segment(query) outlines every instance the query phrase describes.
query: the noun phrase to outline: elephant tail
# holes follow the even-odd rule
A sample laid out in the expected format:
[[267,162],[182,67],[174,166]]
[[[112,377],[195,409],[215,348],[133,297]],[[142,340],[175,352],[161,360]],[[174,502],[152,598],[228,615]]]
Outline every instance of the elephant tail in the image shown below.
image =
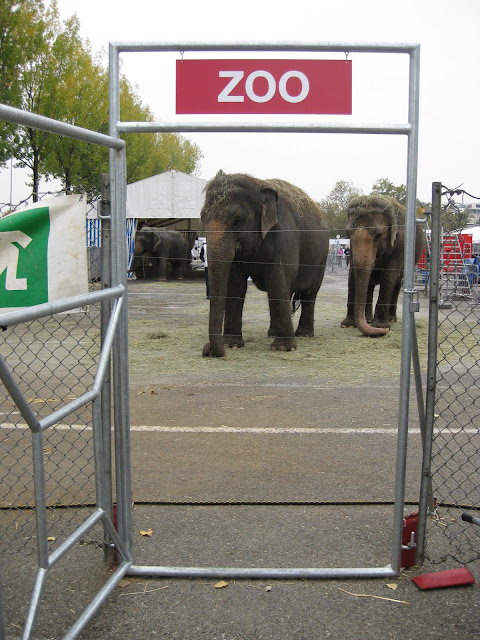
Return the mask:
[[301,294],[297,292],[296,292],[292,294],[291,303],[291,312],[292,316],[294,315],[299,308],[301,304]]

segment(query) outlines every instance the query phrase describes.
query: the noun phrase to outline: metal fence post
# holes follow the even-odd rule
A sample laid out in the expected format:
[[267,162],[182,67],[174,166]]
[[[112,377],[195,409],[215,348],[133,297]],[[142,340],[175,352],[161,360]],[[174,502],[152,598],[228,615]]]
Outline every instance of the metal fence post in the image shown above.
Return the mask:
[[[133,553],[133,523],[130,448],[129,384],[128,371],[128,316],[127,303],[122,308],[122,316],[115,339],[113,351],[113,391],[115,399],[114,410],[117,512],[117,523],[119,534],[129,553]],[[126,203],[126,149],[115,149],[111,148],[109,154],[110,167],[112,243],[116,250],[112,254],[112,283],[122,284],[127,287]],[[110,115],[109,133],[112,137],[119,138],[118,125],[120,118],[120,69],[118,49],[110,42],[109,51],[109,93]]]
[[5,640],[5,629],[4,616],[3,609],[2,592],[2,588],[0,583],[0,640]]
[[393,523],[392,558],[392,566],[396,572],[400,572],[402,541],[402,534],[406,471],[410,382],[410,376],[412,357],[412,326],[414,322],[414,311],[412,303],[412,297],[416,292],[413,288],[414,283],[415,251],[416,192],[417,182],[418,136],[419,86],[420,60],[419,47],[411,52],[410,61],[409,90],[409,122],[412,126],[408,139],[407,178],[407,195],[405,225],[405,240],[402,332],[401,377],[399,403],[396,475],[395,500]]
[[[113,522],[113,505],[111,439],[111,370],[109,365],[105,378],[101,395],[101,425],[103,445],[103,471],[102,486],[104,500],[102,506]],[[104,173],[101,179],[101,193],[99,217],[101,221],[101,289],[111,287],[111,229],[110,206],[110,174]],[[112,304],[109,300],[101,303],[101,340],[103,345],[111,313]],[[115,553],[112,543],[112,539],[104,526],[104,557],[106,563],[113,563],[115,559]]]
[[423,563],[425,556],[426,517],[433,508],[433,498],[431,486],[431,465],[436,383],[437,346],[440,263],[441,213],[441,182],[435,182],[432,186],[432,220],[431,243],[430,278],[429,315],[428,350],[425,431],[419,509],[419,518],[417,532],[417,549],[416,556],[418,562]]

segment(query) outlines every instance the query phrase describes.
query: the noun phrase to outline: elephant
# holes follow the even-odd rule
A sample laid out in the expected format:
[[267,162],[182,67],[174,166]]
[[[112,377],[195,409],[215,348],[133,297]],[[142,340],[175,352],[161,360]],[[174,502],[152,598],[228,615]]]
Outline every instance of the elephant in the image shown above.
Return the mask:
[[[300,189],[282,180],[275,179],[261,180],[245,174],[226,175],[222,173],[213,178],[206,186],[205,202],[201,214],[208,249],[210,310],[209,319],[209,341],[203,348],[203,356],[221,357],[225,356],[225,345],[230,348],[244,347],[242,332],[242,314],[249,277],[257,287],[268,294],[270,321],[268,335],[274,338],[270,348],[274,351],[291,351],[296,349],[296,336],[314,336],[314,308],[317,294],[323,280],[329,245],[329,232],[325,217],[319,206]],[[302,308],[297,329],[294,334],[291,307],[292,295]]]
[[166,281],[166,271],[167,261],[170,261],[172,269],[172,278],[177,279],[183,279],[183,271],[185,264],[190,262],[191,257],[187,239],[179,232],[167,229],[144,226],[136,233],[135,239],[134,256],[131,269],[140,277],[145,277],[145,266],[152,265],[154,274],[159,281]]
[[[348,218],[346,232],[350,240],[350,264],[348,278],[348,292],[347,315],[341,323],[341,327],[357,327],[365,336],[376,337],[386,335],[396,318],[397,302],[402,282],[404,263],[404,243],[405,207],[391,197],[381,195],[357,196],[350,202],[347,210]],[[417,224],[415,239],[415,263],[419,259],[423,251],[424,237],[421,224]],[[379,285],[378,298],[373,316],[373,294],[375,285]]]

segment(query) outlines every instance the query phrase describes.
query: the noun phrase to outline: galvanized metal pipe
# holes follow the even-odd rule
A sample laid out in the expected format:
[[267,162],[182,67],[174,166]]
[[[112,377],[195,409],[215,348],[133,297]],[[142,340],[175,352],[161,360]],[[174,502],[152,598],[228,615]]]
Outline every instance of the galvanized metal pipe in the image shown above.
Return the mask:
[[95,596],[90,603],[65,635],[62,640],[75,640],[93,617],[99,610],[103,604],[110,595],[127,572],[132,562],[122,562],[105,584]]
[[201,52],[212,51],[241,52],[246,51],[279,52],[328,52],[349,53],[353,52],[376,53],[402,53],[411,54],[420,46],[416,43],[404,43],[344,42],[340,41],[332,42],[309,42],[289,41],[269,42],[269,43],[254,41],[228,42],[215,42],[209,43],[192,41],[188,42],[179,41],[175,42],[145,42],[139,41],[129,42],[115,41],[109,45],[118,52],[179,52],[196,51]]
[[10,326],[50,316],[55,314],[69,311],[105,300],[112,299],[122,296],[126,292],[126,287],[122,285],[103,290],[63,299],[20,309],[0,314],[0,326]]
[[[113,521],[113,491],[111,433],[111,351],[109,351],[109,364],[106,369],[101,392],[101,422],[103,449],[103,460],[101,466],[101,477],[98,483],[102,485],[102,507],[106,512],[109,520]],[[111,258],[112,254],[110,210],[111,195],[110,186],[110,177],[109,173],[103,173],[101,183],[101,198],[99,215],[101,219],[101,289],[111,286]],[[110,322],[111,301],[106,300],[101,302],[101,342],[103,347]],[[115,554],[112,544],[112,538],[104,525],[104,559],[107,564],[115,562]]]
[[[117,524],[119,535],[126,547],[129,554],[133,554],[133,522],[131,470],[130,420],[128,361],[128,315],[127,304],[123,304],[113,346],[113,391],[115,400],[114,407],[114,427],[116,474]],[[128,264],[125,237],[126,203],[126,159],[125,150],[117,150],[111,149],[109,153],[111,190],[111,209],[110,213],[112,244],[116,249],[112,257],[111,273],[112,285],[122,284],[126,289]],[[120,67],[118,51],[110,44],[109,51],[109,99],[110,109],[109,132],[112,137],[119,137],[117,126],[120,119],[120,88],[119,79]]]
[[146,566],[132,565],[128,571],[128,575],[137,576],[148,576],[160,578],[212,578],[235,579],[350,579],[394,577],[398,575],[391,566],[376,568],[255,568],[249,567],[245,568],[219,567],[188,567]]
[[32,637],[33,631],[42,597],[48,575],[48,569],[44,568],[38,568],[36,576],[25,623],[22,635],[22,640],[30,640]]
[[189,133],[222,132],[246,133],[250,132],[263,133],[333,133],[409,135],[412,130],[411,124],[362,124],[356,123],[352,124],[344,123],[280,123],[250,122],[191,122],[185,121],[183,122],[117,122],[117,131],[125,133],[180,132]]
[[408,138],[407,169],[407,195],[405,225],[404,278],[403,312],[402,319],[402,339],[399,408],[394,517],[393,522],[392,557],[392,566],[398,574],[401,567],[402,536],[403,526],[408,426],[412,340],[413,313],[411,303],[414,290],[415,244],[416,194],[418,147],[419,82],[420,64],[420,52],[418,47],[411,53],[410,60],[409,91],[409,121],[412,126],[412,131]]
[[[422,375],[421,371],[416,326],[414,321],[412,328],[412,359],[414,374],[416,393],[417,404],[422,444],[422,452],[425,445],[426,431],[425,404],[424,400]],[[430,478],[429,485],[429,494],[431,497],[431,505],[429,501],[429,510],[433,508],[433,496]]]
[[92,402],[99,396],[99,392],[96,388],[83,394],[78,398],[70,402],[41,420],[40,421],[40,427],[42,431],[50,427],[59,422],[64,418],[74,412]]
[[51,133],[88,142],[106,147],[120,149],[125,147],[125,141],[96,132],[66,123],[8,106],[4,104],[0,104],[0,120],[11,122],[24,126],[30,127]]
[[93,385],[93,389],[99,392],[102,388],[105,376],[110,365],[110,355],[122,308],[125,298],[120,298],[116,300],[103,341],[99,362]]
[[87,533],[104,517],[104,513],[102,509],[98,509],[93,513],[56,549],[50,554],[49,558],[48,569],[52,568],[73,546],[81,540],[83,536]]
[[5,361],[3,357],[0,354],[0,378],[4,384],[13,401],[32,432],[37,432],[41,430],[40,422],[38,418],[31,408]]
[[2,592],[1,581],[0,582],[0,639],[3,640],[6,638],[5,625],[4,617],[3,604]]
[[425,421],[425,433],[419,506],[419,519],[417,529],[417,549],[416,554],[417,562],[423,563],[425,556],[425,544],[427,515],[431,509],[433,501],[431,467],[435,405],[436,386],[438,323],[440,266],[441,224],[441,182],[434,182],[432,186],[432,217],[430,260],[429,316],[426,406]]

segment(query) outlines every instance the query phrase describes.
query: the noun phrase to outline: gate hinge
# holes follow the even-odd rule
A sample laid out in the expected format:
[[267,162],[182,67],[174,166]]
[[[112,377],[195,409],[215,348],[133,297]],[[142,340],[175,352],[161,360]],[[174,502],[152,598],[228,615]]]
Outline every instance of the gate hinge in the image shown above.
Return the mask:
[[415,299],[410,300],[409,307],[409,311],[413,313],[419,312],[420,308],[419,296],[419,292],[417,289],[413,289],[409,290],[408,289],[404,289],[404,294],[410,294],[411,296],[415,296]]

